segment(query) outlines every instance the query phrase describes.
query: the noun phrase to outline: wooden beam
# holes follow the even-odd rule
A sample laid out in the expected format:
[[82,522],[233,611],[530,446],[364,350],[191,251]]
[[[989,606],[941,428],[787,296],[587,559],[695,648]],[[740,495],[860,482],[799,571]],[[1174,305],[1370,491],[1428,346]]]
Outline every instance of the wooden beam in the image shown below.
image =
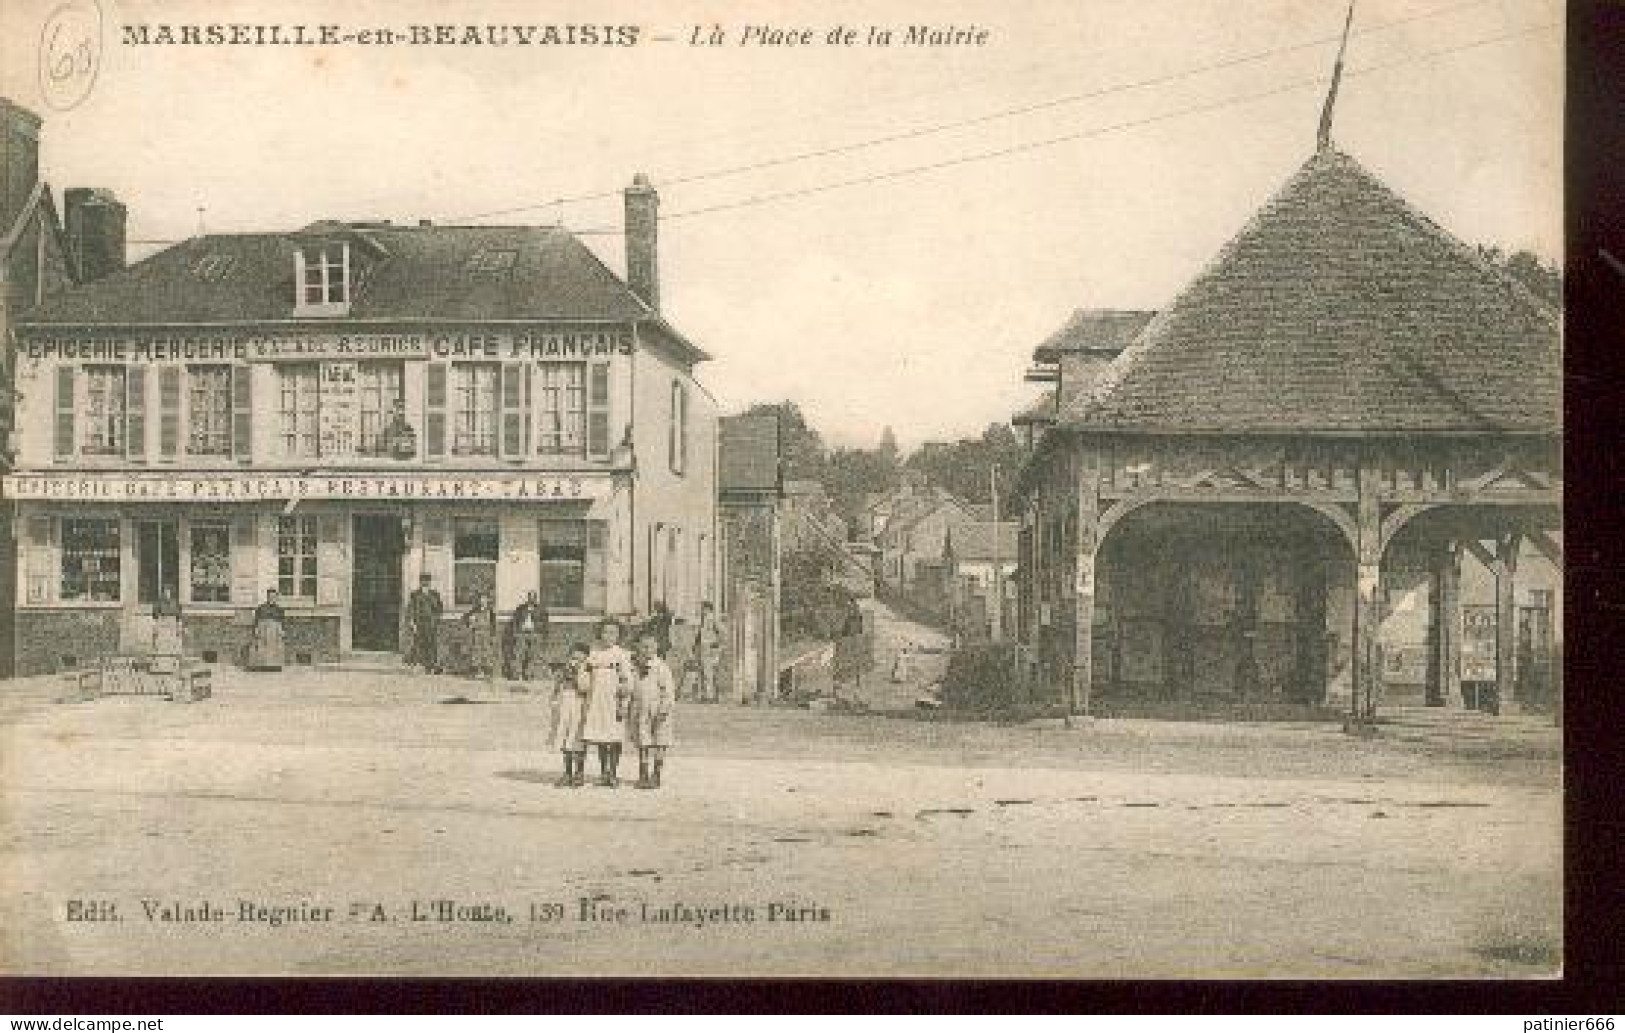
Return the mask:
[[1071,685],[1068,710],[1069,716],[1087,716],[1091,708],[1093,635],[1096,587],[1096,562],[1100,508],[1100,478],[1099,455],[1081,448],[1078,455],[1077,510],[1074,578],[1075,620]]
[[1521,536],[1512,533],[1497,540],[1496,598],[1496,714],[1518,713],[1518,702],[1515,697],[1516,673],[1516,620],[1515,579]]
[[1561,569],[1563,565],[1563,552],[1562,545],[1551,538],[1547,532],[1536,530],[1528,532],[1527,541],[1545,558],[1556,567]]
[[1460,691],[1460,551],[1455,542],[1447,542],[1437,555],[1434,588],[1437,593],[1435,641],[1437,691],[1445,708],[1460,709],[1463,703]]
[[1498,572],[1500,568],[1500,562],[1497,556],[1493,554],[1483,546],[1482,542],[1471,538],[1462,540],[1461,545],[1483,565],[1493,573]]
[[1364,726],[1374,722],[1381,675],[1381,655],[1378,635],[1381,621],[1380,606],[1381,526],[1378,496],[1380,472],[1368,454],[1361,457],[1356,479],[1358,494],[1356,510],[1357,548],[1355,620],[1351,662],[1351,678],[1353,698],[1352,722],[1356,726]]

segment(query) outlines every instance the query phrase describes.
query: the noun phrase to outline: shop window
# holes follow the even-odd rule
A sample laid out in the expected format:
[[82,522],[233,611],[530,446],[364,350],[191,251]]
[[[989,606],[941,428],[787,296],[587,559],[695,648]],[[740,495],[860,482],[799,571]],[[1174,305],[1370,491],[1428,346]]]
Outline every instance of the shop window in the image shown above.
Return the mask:
[[192,455],[228,455],[232,453],[233,380],[231,367],[224,365],[188,366],[188,439],[187,452]]
[[193,523],[190,528],[190,600],[199,603],[230,603],[232,582],[231,553],[230,545],[231,528],[229,523]]
[[316,364],[291,364],[278,367],[279,406],[282,452],[286,457],[315,458],[320,455],[319,430],[319,403],[320,391],[319,368]]
[[61,526],[62,573],[60,597],[62,601],[116,601],[120,599],[121,567],[119,524],[116,519],[63,519]]
[[317,595],[318,574],[317,547],[317,522],[313,516],[292,516],[278,518],[277,545],[279,594],[286,599],[300,599],[314,601]]
[[124,366],[87,366],[85,370],[84,417],[81,450],[84,455],[123,455],[126,449],[127,387],[127,372]]
[[605,605],[605,525],[600,521],[550,519],[541,521],[539,598],[548,609],[567,609],[602,610]]
[[[358,364],[358,386],[360,425],[359,450],[363,455],[382,456],[395,455],[404,447],[400,436],[411,432],[401,427],[404,420],[404,364],[399,362],[363,362]],[[415,451],[415,442],[407,456]]]
[[538,431],[537,448],[541,454],[580,456],[585,452],[586,398],[586,364],[574,362],[547,362],[538,365],[536,403]]
[[495,455],[497,451],[497,414],[499,365],[494,363],[457,363],[452,365],[452,431],[451,454],[456,455]]
[[456,606],[469,606],[480,593],[494,593],[499,549],[499,536],[497,524],[494,520],[468,520],[456,520],[454,528],[454,574],[453,601]]

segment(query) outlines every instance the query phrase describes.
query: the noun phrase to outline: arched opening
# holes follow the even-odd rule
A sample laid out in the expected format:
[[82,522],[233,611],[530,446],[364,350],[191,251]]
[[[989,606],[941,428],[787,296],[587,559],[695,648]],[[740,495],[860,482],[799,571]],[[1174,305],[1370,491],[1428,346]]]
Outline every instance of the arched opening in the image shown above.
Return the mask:
[[1556,506],[1446,504],[1396,511],[1385,521],[1381,581],[1382,703],[1387,706],[1425,705],[1505,711],[1520,706],[1540,710],[1555,706],[1560,693],[1562,597],[1561,514]]
[[1354,614],[1354,553],[1346,529],[1323,512],[1297,503],[1254,504],[1159,501],[1140,505],[1107,521],[1097,554],[1093,633],[1092,695],[1104,705],[1128,709],[1143,703],[1329,705],[1348,698]]

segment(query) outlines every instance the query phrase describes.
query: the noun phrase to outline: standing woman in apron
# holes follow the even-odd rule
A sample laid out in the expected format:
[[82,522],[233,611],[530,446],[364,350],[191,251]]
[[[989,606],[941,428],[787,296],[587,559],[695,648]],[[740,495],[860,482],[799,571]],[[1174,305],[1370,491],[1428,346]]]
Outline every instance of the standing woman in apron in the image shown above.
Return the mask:
[[586,701],[590,691],[589,646],[579,642],[572,645],[567,662],[555,665],[554,713],[550,741],[554,749],[561,753],[564,769],[563,774],[557,784],[562,787],[578,788],[584,785],[585,744],[582,737],[586,708]]
[[624,726],[626,707],[633,684],[632,658],[620,644],[621,624],[613,619],[606,619],[600,624],[598,638],[586,660],[589,686],[582,740],[597,747],[600,770],[600,786],[618,787],[618,767],[625,733]]

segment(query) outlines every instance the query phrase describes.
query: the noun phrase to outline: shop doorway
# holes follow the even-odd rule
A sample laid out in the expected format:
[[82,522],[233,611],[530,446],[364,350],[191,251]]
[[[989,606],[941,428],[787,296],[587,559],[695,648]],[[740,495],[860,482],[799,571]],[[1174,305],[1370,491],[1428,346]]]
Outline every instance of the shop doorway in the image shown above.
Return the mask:
[[149,605],[157,601],[165,590],[172,599],[179,599],[179,547],[178,524],[174,521],[142,520],[135,523],[136,541],[136,557],[138,570],[137,603]]
[[402,561],[405,545],[401,519],[391,515],[356,515],[354,519],[351,609],[353,650],[394,651],[399,649],[399,626],[402,602]]

